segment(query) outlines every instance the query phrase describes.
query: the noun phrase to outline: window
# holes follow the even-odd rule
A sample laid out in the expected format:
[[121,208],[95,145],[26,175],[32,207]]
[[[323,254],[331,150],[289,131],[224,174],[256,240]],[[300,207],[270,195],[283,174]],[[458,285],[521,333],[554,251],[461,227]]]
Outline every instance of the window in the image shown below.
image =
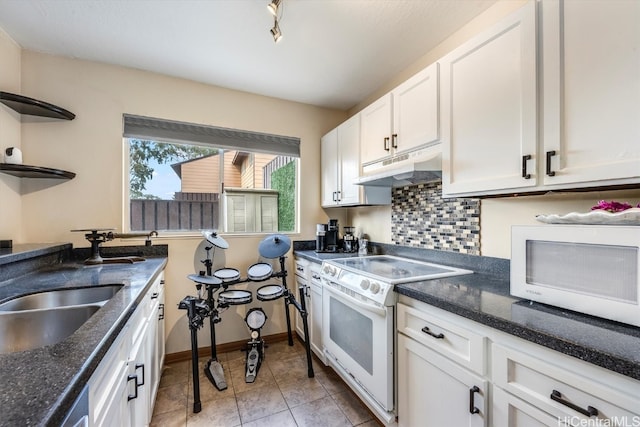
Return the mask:
[[124,115],[124,133],[129,155],[129,218],[131,231],[185,231],[211,229],[236,233],[271,232],[291,232],[296,230],[296,204],[299,148],[300,139],[135,116]]

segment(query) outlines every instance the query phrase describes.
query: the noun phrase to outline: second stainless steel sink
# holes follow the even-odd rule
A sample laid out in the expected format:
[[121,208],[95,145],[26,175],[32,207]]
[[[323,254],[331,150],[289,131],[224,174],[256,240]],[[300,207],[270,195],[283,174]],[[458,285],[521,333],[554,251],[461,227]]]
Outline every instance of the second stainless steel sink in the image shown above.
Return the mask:
[[113,285],[105,285],[82,288],[51,290],[27,295],[15,298],[0,304],[0,311],[15,311],[43,309],[90,304],[101,303],[105,302],[114,296],[124,285],[119,284]]

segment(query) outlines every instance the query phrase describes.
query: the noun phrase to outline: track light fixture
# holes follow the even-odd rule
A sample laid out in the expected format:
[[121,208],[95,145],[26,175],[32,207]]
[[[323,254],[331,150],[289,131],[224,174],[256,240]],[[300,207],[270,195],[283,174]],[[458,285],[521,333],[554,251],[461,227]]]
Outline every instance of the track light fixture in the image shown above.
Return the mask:
[[279,26],[279,20],[282,20],[284,6],[283,3],[284,0],[273,0],[266,6],[270,12],[274,17],[274,26],[269,30],[276,44],[282,39],[282,33]]
[[270,3],[269,3],[267,7],[271,14],[277,17],[278,13],[278,9],[282,0],[274,0]]
[[274,21],[274,25],[271,29],[270,31],[274,39],[274,42],[277,43],[281,40],[282,36],[281,30],[280,30],[277,18]]

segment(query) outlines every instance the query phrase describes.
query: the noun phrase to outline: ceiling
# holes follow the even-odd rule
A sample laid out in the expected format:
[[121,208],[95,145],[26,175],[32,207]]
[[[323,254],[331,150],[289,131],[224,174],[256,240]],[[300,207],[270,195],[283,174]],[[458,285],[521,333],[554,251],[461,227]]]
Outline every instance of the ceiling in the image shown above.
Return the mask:
[[276,45],[269,31],[274,20],[267,10],[267,0],[0,0],[0,25],[23,49],[141,69],[233,89],[315,105],[346,110],[360,102],[492,4],[496,0],[285,0],[280,26],[284,38]]

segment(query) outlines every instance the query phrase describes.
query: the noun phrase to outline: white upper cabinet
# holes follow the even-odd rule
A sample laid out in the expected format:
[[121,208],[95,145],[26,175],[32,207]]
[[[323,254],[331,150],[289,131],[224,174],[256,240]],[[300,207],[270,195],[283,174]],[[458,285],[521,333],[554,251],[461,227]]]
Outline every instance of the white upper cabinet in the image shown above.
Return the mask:
[[438,77],[438,64],[432,64],[409,79],[364,109],[361,113],[362,122],[361,155],[363,165],[378,161],[392,155],[410,151],[418,147],[439,142]]
[[339,163],[337,133],[337,127],[321,138],[321,200],[321,206],[332,206],[337,204],[337,197],[336,193],[339,185],[338,181]]
[[619,0],[551,0],[542,2],[543,66],[543,126],[544,150],[541,162],[549,158],[550,164],[541,169],[545,185],[583,183],[596,185],[637,182],[640,175],[640,2]]
[[[640,183],[640,39],[640,2],[620,0],[544,0],[530,3],[440,60],[443,157],[443,195],[450,196],[489,195]],[[536,3],[540,9],[540,22],[536,23]]]
[[360,144],[360,115],[355,115],[327,134],[321,139],[322,203],[322,207],[343,206],[350,206],[369,203],[373,204],[381,202],[373,198],[367,199],[363,188],[352,183],[360,176],[360,158],[359,154]]
[[531,186],[536,185],[537,116],[536,85],[536,2],[530,2],[514,13],[453,51],[439,61],[441,70],[442,144],[443,194],[469,194]]
[[361,147],[361,153],[362,163],[366,164],[385,157],[390,154],[392,126],[392,99],[391,94],[387,94],[382,97],[362,110],[361,115],[362,124]]

